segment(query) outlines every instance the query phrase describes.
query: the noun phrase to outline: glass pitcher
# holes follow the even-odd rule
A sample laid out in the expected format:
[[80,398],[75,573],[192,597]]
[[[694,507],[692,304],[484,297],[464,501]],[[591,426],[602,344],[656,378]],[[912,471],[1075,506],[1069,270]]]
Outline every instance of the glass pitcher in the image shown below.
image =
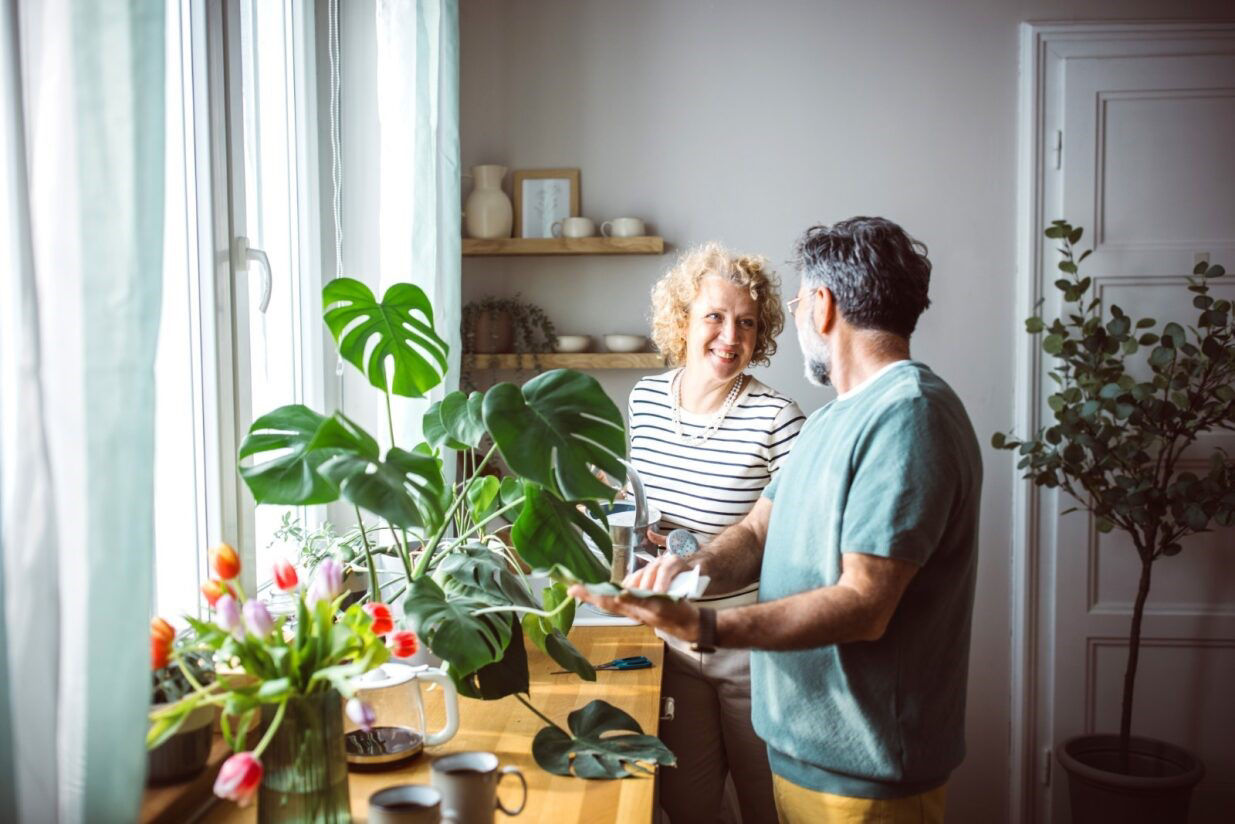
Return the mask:
[[[389,662],[354,679],[352,683],[357,698],[370,704],[375,709],[376,721],[368,732],[347,718],[344,727],[348,763],[359,766],[391,766],[414,757],[425,747],[444,743],[454,736],[458,729],[458,707],[456,687],[450,677],[442,670],[424,666],[414,666],[397,662]],[[440,686],[445,709],[445,723],[441,729],[431,733],[426,730],[426,714],[421,685],[426,682]]]

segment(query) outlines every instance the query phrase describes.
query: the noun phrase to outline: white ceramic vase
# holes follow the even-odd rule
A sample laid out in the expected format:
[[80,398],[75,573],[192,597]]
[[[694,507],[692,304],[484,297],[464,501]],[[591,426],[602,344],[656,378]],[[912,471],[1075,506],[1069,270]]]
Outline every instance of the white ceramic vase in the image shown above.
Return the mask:
[[508,168],[498,165],[480,165],[471,167],[475,185],[464,205],[466,231],[469,237],[481,239],[510,238],[513,224],[513,210],[511,200],[500,187]]

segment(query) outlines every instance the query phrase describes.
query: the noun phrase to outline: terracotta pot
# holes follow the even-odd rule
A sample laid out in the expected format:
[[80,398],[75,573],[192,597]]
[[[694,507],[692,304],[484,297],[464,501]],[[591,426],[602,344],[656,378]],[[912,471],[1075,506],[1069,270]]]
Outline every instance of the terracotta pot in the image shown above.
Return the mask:
[[1072,821],[1076,824],[1094,824],[1117,821],[1126,824],[1186,824],[1191,796],[1194,788],[1204,775],[1205,769],[1199,758],[1184,749],[1168,743],[1134,736],[1130,739],[1130,775],[1117,772],[1119,761],[1119,735],[1080,735],[1069,739],[1058,750],[1059,761],[1068,774]]
[[476,313],[474,324],[474,338],[475,352],[479,354],[488,354],[509,353],[513,351],[514,337],[514,326],[513,319],[509,312],[500,310]]

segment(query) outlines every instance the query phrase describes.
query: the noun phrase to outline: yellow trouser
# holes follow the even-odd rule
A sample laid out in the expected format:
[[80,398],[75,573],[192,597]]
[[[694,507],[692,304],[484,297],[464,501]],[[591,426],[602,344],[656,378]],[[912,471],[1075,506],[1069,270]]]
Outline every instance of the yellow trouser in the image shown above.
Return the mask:
[[944,817],[946,785],[917,795],[894,799],[870,799],[846,797],[807,789],[774,773],[773,786],[780,824],[943,824]]

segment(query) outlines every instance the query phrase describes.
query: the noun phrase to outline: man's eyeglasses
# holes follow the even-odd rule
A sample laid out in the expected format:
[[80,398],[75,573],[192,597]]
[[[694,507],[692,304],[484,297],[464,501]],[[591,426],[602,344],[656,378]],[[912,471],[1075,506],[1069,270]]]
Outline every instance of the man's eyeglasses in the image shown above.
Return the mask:
[[795,313],[796,309],[795,310],[796,304],[802,299],[800,296],[786,301],[786,305],[791,315]]

